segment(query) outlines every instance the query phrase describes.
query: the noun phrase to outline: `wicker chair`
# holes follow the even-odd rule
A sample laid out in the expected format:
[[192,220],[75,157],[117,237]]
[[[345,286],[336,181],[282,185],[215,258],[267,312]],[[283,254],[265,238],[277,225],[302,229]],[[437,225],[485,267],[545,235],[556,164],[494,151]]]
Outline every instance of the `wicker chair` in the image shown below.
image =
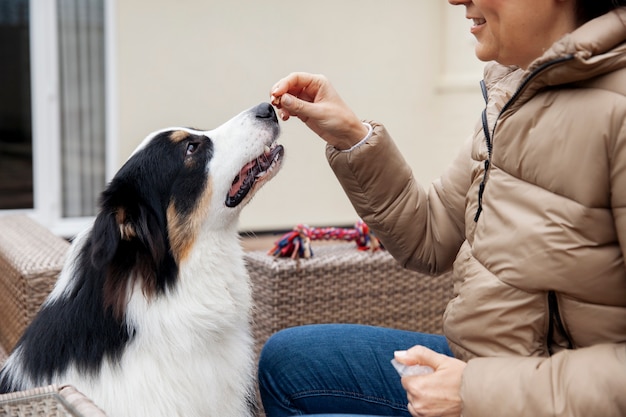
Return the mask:
[[431,276],[404,269],[385,251],[359,251],[354,244],[341,243],[314,247],[314,257],[297,260],[273,257],[261,251],[246,252],[246,260],[253,287],[254,308],[253,313],[253,329],[258,353],[269,336],[278,330],[297,325],[335,322],[365,324],[432,333],[441,333],[443,311],[453,292],[452,274],[448,273],[438,276]]
[[[256,341],[255,354],[259,353],[267,338],[278,330],[303,324],[338,322],[358,323],[437,333],[441,332],[441,318],[447,301],[451,298],[453,287],[451,273],[433,277],[405,270],[385,251],[370,252],[357,250],[353,243],[319,244],[311,259],[293,260],[273,257],[262,251],[246,252],[245,257],[253,288],[254,308],[252,314],[254,336]],[[69,244],[25,215],[0,216],[0,342],[0,366],[38,310],[41,304],[52,288],[61,269]],[[36,390],[0,396],[0,415],[18,416],[27,415],[85,415],[69,406],[63,394],[74,388],[50,386]],[[53,414],[63,407],[70,409],[64,414]],[[29,414],[31,407],[40,411]],[[90,402],[86,397],[80,400]]]
[[67,241],[55,235],[26,215],[12,215],[0,217],[0,316],[2,320],[0,324],[0,346],[10,352],[27,326],[32,320],[38,311],[40,306],[52,289],[63,264],[69,245]]

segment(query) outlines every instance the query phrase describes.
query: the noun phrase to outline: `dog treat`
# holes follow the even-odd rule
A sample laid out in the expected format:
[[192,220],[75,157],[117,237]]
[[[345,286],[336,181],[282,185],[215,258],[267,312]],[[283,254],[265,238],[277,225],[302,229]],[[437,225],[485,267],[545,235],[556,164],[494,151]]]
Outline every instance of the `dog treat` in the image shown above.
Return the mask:
[[277,97],[273,95],[271,97],[271,103],[272,105],[277,107],[280,108],[281,100],[282,95]]
[[424,375],[429,374],[434,372],[433,368],[429,366],[415,365],[408,366],[400,363],[392,358],[391,363],[401,377],[410,376],[420,375]]

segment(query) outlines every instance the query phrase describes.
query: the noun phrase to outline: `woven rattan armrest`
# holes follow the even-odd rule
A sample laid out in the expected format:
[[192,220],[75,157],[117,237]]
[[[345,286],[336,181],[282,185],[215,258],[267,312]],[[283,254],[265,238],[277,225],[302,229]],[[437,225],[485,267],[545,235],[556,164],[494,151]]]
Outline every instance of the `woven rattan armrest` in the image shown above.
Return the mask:
[[0,415],[10,417],[40,416],[45,417],[106,417],[106,414],[99,408],[87,397],[70,385],[60,386],[51,385],[29,390],[0,395]]
[[69,245],[67,241],[53,234],[47,229],[26,215],[9,215],[0,217],[0,343],[6,351],[10,352],[27,326],[32,320],[38,311],[42,303],[52,289],[62,267]]

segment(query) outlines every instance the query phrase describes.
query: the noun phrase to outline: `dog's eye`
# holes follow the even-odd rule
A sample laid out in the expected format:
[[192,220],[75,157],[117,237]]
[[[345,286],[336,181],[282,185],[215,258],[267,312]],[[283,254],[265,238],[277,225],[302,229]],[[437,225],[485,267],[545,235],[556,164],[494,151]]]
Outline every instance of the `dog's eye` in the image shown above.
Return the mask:
[[198,143],[191,142],[187,144],[186,155],[188,156],[192,154],[198,149],[199,145]]

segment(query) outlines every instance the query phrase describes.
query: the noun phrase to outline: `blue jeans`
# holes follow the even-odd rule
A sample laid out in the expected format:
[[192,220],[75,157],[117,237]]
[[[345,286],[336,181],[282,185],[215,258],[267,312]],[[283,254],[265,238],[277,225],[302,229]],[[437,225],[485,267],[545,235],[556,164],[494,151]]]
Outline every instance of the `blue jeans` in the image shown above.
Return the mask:
[[415,345],[423,345],[441,353],[452,356],[446,340],[443,336],[369,326],[344,324],[326,324],[301,326],[283,330],[273,335],[267,342],[262,351],[259,364],[259,387],[264,408],[268,417],[275,417],[320,414],[343,414],[387,416],[410,416],[407,410],[407,398],[399,377],[390,362],[395,350],[405,350]]

